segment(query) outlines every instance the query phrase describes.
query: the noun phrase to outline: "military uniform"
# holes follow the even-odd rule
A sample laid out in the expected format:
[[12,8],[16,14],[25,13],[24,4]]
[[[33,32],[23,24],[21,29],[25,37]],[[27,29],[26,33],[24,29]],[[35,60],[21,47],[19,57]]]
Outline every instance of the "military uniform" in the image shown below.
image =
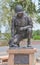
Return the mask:
[[[31,18],[27,16],[23,13],[23,16],[21,18],[17,16],[17,15],[12,18],[11,33],[12,37],[10,41],[9,40],[9,45],[10,47],[14,47],[18,46],[19,47],[20,46],[19,43],[21,40],[27,38],[28,39],[27,44],[28,42],[27,46],[31,45],[30,44],[30,39],[32,36],[32,30],[33,24]],[[30,27],[29,27],[25,29],[24,27],[26,27],[27,26],[32,26]],[[24,28],[23,30],[20,30],[21,27]]]

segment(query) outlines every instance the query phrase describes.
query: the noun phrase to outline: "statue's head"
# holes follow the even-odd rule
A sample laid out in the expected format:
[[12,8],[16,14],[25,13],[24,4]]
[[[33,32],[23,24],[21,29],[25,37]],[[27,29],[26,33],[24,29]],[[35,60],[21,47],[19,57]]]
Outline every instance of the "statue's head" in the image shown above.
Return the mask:
[[15,11],[20,18],[23,14],[23,7],[20,5],[16,5],[15,10]]

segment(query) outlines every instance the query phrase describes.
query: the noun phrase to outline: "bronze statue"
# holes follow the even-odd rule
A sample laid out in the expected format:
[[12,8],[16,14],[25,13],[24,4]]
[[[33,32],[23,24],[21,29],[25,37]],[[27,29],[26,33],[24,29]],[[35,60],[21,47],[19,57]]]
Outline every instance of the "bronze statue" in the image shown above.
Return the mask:
[[23,7],[21,5],[17,5],[15,8],[16,15],[15,16],[14,15],[12,19],[11,32],[12,37],[9,42],[9,46],[12,47],[20,47],[19,42],[23,39],[27,38],[28,39],[27,43],[27,47],[30,47],[30,43],[31,45],[30,40],[32,36],[32,30],[33,24],[31,18],[26,15],[25,14],[23,10]]

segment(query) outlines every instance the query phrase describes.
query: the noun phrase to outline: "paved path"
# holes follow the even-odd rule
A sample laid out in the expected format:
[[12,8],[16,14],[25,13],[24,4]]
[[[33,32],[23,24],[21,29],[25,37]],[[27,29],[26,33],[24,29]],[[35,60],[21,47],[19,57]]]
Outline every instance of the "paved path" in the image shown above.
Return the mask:
[[[40,63],[36,63],[36,65],[40,65]],[[5,65],[9,65],[7,64],[2,64]],[[1,64],[0,63],[0,65],[1,65]]]
[[36,63],[36,65],[40,65],[40,63]]

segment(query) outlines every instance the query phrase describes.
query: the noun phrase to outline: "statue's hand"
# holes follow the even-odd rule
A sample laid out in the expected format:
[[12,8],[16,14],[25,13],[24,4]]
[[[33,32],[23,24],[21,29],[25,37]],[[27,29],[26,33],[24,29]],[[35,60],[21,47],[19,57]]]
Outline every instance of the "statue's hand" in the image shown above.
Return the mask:
[[33,26],[27,26],[23,27],[20,27],[21,32],[23,30],[25,30],[32,27]]

